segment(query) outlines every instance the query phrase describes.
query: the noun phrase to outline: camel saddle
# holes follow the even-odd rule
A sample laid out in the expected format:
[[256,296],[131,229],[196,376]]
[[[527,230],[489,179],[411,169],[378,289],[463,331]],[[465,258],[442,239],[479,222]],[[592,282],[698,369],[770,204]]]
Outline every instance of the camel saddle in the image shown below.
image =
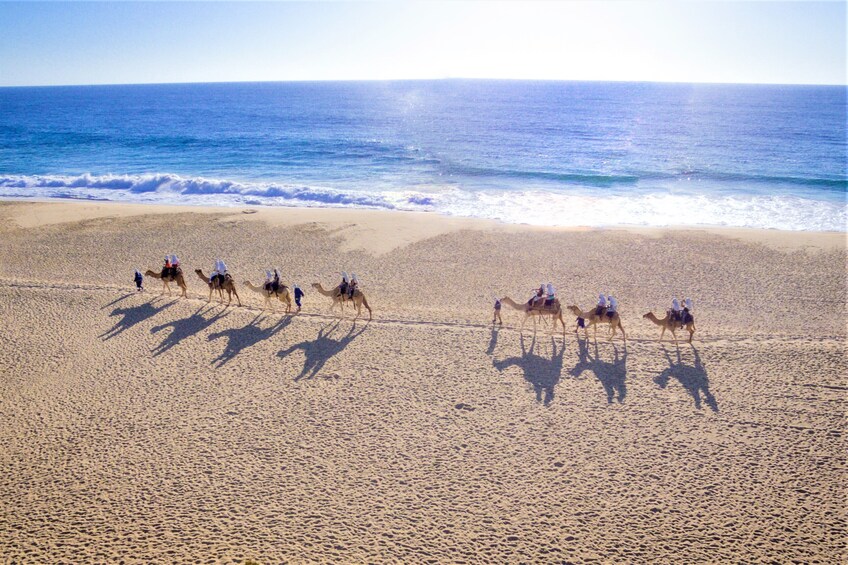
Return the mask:
[[163,267],[161,276],[164,278],[168,277],[175,278],[179,275],[183,273],[180,267],[175,267]]
[[544,311],[549,311],[556,310],[559,305],[557,299],[549,299],[534,301],[532,298],[528,303],[529,310]]
[[287,287],[281,283],[277,283],[275,289],[275,284],[272,282],[266,282],[264,285],[264,289],[268,292],[277,295],[281,294]]

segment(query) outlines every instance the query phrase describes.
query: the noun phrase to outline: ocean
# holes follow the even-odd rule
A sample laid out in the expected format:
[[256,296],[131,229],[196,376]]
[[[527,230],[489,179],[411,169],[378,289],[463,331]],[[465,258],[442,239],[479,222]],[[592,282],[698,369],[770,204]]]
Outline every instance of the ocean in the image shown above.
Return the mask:
[[847,127],[846,87],[457,80],[428,81],[181,84],[0,88],[0,198],[53,198],[200,205],[344,207],[419,211],[548,226],[723,226],[821,231],[846,231]]

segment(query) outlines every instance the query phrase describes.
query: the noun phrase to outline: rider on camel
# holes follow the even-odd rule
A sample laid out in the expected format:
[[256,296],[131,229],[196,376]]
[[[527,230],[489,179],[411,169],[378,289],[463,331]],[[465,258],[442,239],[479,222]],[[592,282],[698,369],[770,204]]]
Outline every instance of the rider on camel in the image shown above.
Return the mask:
[[600,292],[598,302],[594,313],[598,316],[602,316],[606,312],[607,306],[607,300],[604,294]]
[[351,273],[351,276],[347,291],[349,299],[353,299],[354,294],[358,285],[358,281],[356,273]]
[[547,293],[545,302],[545,306],[551,306],[554,302],[556,293],[553,285],[549,282],[546,287]]
[[682,323],[683,317],[682,318],[683,312],[679,301],[677,298],[673,298],[672,303],[672,307],[670,311],[671,319],[675,322]]
[[340,296],[341,294],[343,300],[346,295],[348,290],[349,283],[348,280],[348,276],[346,272],[342,271],[341,273],[342,277],[342,281],[339,286]]
[[529,308],[535,308],[539,302],[543,300],[545,295],[546,289],[544,283],[542,283],[528,302]]
[[618,305],[617,299],[613,295],[608,295],[607,298],[608,302],[607,315],[611,319],[617,311]]

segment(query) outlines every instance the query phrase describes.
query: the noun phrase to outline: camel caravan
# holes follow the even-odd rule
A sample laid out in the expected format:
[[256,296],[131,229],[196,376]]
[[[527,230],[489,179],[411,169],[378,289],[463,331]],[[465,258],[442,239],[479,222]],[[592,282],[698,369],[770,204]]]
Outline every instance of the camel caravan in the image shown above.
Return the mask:
[[[561,324],[564,338],[566,330],[562,306],[551,283],[540,285],[526,302],[520,303],[507,296],[495,299],[495,307],[492,324],[498,322],[503,325],[500,312],[502,304],[524,313],[519,329],[522,333],[528,319],[532,319],[535,334],[539,320],[546,324],[548,319],[552,320],[552,331],[557,331],[557,323]],[[593,328],[593,336],[596,340],[598,325],[607,327],[608,338],[611,342],[620,331],[623,342],[627,340],[618,310],[618,301],[614,296],[601,293],[595,307],[585,310],[571,304],[566,308],[576,319],[575,334],[582,328],[587,340],[589,327]],[[341,272],[342,281],[333,288],[326,288],[319,282],[312,283],[312,287],[319,294],[331,299],[329,311],[333,315],[338,306],[340,316],[344,317],[346,306],[350,305],[355,312],[354,320],[361,316],[363,307],[367,310],[369,322],[373,317],[372,310],[360,287],[356,273]],[[244,280],[244,286],[263,297],[265,309],[277,310],[274,305],[277,299],[285,305],[285,313],[290,314],[292,310],[292,296],[299,313],[304,293],[296,283],[292,288],[281,282],[279,269],[265,270],[265,282],[261,285],[255,285],[248,280]],[[692,299],[685,298],[682,302],[675,297],[664,318],[660,318],[650,311],[642,317],[661,327],[660,343],[668,329],[677,345],[676,331],[682,328],[689,332],[688,343],[692,343],[695,328]],[[207,277],[200,268],[194,271],[208,288],[209,293],[207,301],[211,302],[213,294],[217,293],[220,303],[224,300],[223,295],[226,290],[229,306],[234,295],[238,305],[242,305],[234,280],[223,261],[218,259],[212,272]],[[166,255],[163,268],[158,272],[149,269],[143,274],[163,281],[162,294],[171,294],[170,283],[176,283],[181,290],[181,297],[187,297],[187,288],[178,257],[174,255]],[[136,284],[141,291],[140,272],[136,271]]]
[[[495,299],[495,308],[492,323],[503,324],[500,312],[502,303],[525,314],[518,331],[523,331],[525,323],[529,318],[533,318],[535,334],[538,319],[545,320],[550,317],[553,321],[553,332],[557,327],[557,322],[561,323],[565,334],[565,325],[562,315],[562,306],[555,293],[555,289],[550,282],[540,286],[526,303],[519,303],[507,296]],[[618,300],[613,296],[600,293],[597,305],[589,310],[584,310],[573,304],[566,308],[576,317],[577,325],[573,333],[577,333],[581,327],[584,331],[584,336],[587,340],[590,325],[593,329],[593,338],[597,338],[597,325],[606,325],[608,329],[608,337],[611,342],[617,333],[621,332],[622,338],[626,343],[626,333],[622,325],[618,309]],[[689,341],[690,345],[695,330],[692,300],[685,297],[682,308],[679,299],[673,298],[671,309],[667,310],[665,318],[659,319],[650,311],[642,317],[662,327],[659,341],[661,342],[666,330],[670,331],[677,345],[676,330],[685,328],[689,333]]]
[[[338,306],[340,315],[344,317],[345,306],[350,304],[356,313],[355,319],[361,315],[363,306],[368,312],[370,321],[372,317],[372,311],[365,296],[359,287],[359,282],[355,272],[349,277],[346,272],[342,272],[342,282],[332,289],[325,289],[318,281],[311,286],[320,294],[331,298],[330,313]],[[262,296],[264,300],[264,308],[269,308],[275,313],[274,300],[278,300],[286,305],[285,314],[292,312],[292,296],[299,313],[301,309],[301,301],[305,294],[296,283],[292,288],[281,282],[279,269],[265,270],[266,278],[263,285],[255,285],[248,280],[244,281],[244,285],[250,290]],[[239,306],[243,306],[237,291],[235,281],[223,260],[217,259],[213,271],[207,276],[202,269],[195,269],[195,273],[209,289],[207,301],[211,302],[213,294],[217,293],[219,301],[223,303],[223,292],[227,293],[227,305],[231,304],[234,295]],[[177,255],[170,254],[165,256],[164,265],[160,271],[146,270],[143,275],[161,280],[163,284],[162,294],[172,295],[170,283],[176,283],[181,290],[181,297],[187,297],[187,287]],[[142,290],[141,273],[137,270],[135,280],[138,290]]]

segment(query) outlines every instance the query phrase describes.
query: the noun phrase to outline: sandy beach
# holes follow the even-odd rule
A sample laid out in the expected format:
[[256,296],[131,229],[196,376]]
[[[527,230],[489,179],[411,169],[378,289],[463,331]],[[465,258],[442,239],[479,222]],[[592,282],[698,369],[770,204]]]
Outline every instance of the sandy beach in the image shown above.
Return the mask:
[[[713,229],[551,229],[412,213],[337,209],[197,208],[102,203],[0,201],[0,561],[11,563],[301,563],[846,562],[846,234]],[[494,296],[525,301],[541,282],[556,284],[561,302],[591,308],[601,291],[616,295],[627,342],[574,335],[575,316],[566,314],[566,334],[548,325],[517,331],[523,314],[503,307],[504,328],[491,326]],[[301,314],[262,311],[263,299],[243,285],[274,265],[307,292]],[[342,270],[357,272],[374,320],[338,318],[310,284],[335,285]],[[697,330],[693,344],[658,343],[660,329],[641,316],[651,310],[662,316],[673,296],[694,298]],[[181,256],[189,297],[161,296],[161,282],[147,277],[142,294],[132,287],[133,269],[158,269],[166,252]],[[217,257],[226,260],[244,306],[207,302],[208,291],[192,270],[210,271]]]

